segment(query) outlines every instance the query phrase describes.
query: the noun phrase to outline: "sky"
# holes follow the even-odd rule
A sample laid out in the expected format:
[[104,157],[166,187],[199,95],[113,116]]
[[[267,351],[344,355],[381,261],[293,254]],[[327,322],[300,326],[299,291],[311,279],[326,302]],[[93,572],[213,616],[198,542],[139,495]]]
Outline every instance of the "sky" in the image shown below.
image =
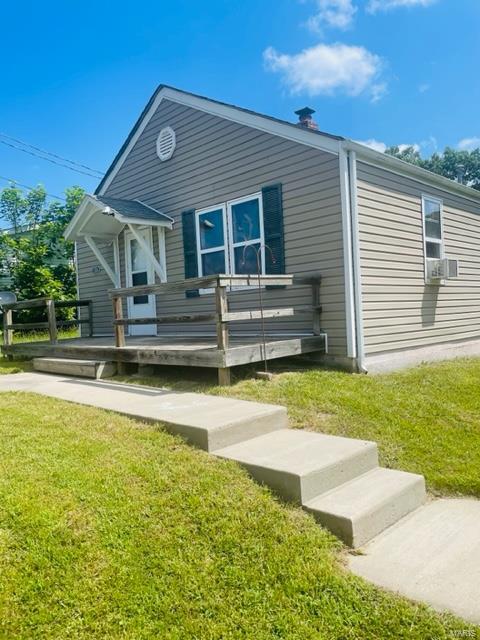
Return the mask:
[[[5,177],[27,186],[43,184],[49,194],[60,197],[69,186],[78,184],[93,192],[99,180],[19,150],[19,140],[90,168],[74,167],[97,176],[105,171],[156,87],[162,83],[295,122],[294,110],[307,105],[316,110],[315,118],[321,130],[363,141],[382,151],[386,145],[416,145],[424,156],[448,146],[470,149],[480,145],[480,73],[480,0],[187,0],[140,0],[136,2],[92,0],[19,1],[2,6],[0,113],[0,187],[6,185]],[[47,156],[52,160],[65,164],[59,157]]]

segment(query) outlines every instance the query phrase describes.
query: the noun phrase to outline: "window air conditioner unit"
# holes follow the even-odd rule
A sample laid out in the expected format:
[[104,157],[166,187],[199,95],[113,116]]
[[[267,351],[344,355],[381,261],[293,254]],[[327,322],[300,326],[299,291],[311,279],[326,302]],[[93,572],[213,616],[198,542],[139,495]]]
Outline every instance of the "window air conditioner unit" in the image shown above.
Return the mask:
[[455,259],[444,258],[442,259],[429,259],[427,262],[427,276],[429,280],[445,280],[458,278],[459,274],[459,261]]

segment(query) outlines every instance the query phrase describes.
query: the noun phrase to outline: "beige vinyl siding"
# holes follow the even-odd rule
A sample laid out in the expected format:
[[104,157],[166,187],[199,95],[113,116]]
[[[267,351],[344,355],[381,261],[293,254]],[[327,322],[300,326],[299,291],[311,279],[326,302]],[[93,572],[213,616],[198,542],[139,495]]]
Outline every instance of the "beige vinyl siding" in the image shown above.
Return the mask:
[[[171,282],[184,279],[184,265],[181,215],[184,210],[204,208],[258,192],[264,186],[282,182],[284,215],[286,272],[301,275],[321,273],[323,277],[322,292],[322,328],[328,333],[330,353],[344,355],[346,339],[339,165],[337,156],[318,150],[168,101],[163,101],[145,129],[106,192],[110,196],[141,200],[175,219],[174,231],[166,231],[167,278]],[[188,299],[182,294],[157,297],[157,313],[163,314],[214,309],[214,302],[212,294]],[[307,287],[264,291],[266,306],[311,305],[311,290]],[[161,128],[168,125],[176,131],[177,147],[173,156],[168,162],[161,163],[156,154],[156,139]],[[310,316],[298,316],[289,321],[281,320],[269,322],[268,331],[276,333],[311,333],[312,326]],[[189,323],[158,327],[162,333],[189,334],[214,333],[214,326]],[[258,308],[258,293],[243,290],[230,295],[232,310]],[[259,333],[258,323],[242,323],[233,327],[234,331]],[[90,296],[98,301],[105,295],[105,290],[94,292],[95,285],[91,279]],[[120,240],[120,256],[124,283],[124,246],[122,233]],[[79,278],[81,294],[85,297],[84,274],[86,269],[82,266]],[[110,321],[111,311],[105,312],[105,325]],[[85,260],[84,253],[78,259]]]
[[[358,205],[365,350],[367,355],[389,351],[433,345],[439,343],[480,338],[480,205],[461,197],[367,164],[358,162]],[[422,193],[443,199],[444,248],[446,257],[460,259],[460,277],[440,285],[425,284],[422,206]]]
[[[77,241],[76,246],[78,282],[79,286],[79,298],[92,300],[94,334],[113,334],[113,318],[111,301],[108,295],[108,291],[113,288],[112,282],[103,269],[99,265],[98,261],[86,243]],[[96,241],[108,263],[113,268],[113,245]],[[82,325],[82,335],[88,335],[88,329],[87,325]],[[87,317],[87,311],[84,307],[80,311],[82,319]]]

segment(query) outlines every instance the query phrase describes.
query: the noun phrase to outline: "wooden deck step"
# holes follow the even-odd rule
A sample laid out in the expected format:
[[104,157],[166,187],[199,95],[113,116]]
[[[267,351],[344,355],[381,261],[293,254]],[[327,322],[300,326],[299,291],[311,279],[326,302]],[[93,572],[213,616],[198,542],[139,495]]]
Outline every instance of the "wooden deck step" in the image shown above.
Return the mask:
[[98,379],[109,377],[116,373],[116,363],[107,361],[63,358],[54,358],[42,357],[33,359],[33,366],[34,370],[53,374],[72,375],[70,376]]

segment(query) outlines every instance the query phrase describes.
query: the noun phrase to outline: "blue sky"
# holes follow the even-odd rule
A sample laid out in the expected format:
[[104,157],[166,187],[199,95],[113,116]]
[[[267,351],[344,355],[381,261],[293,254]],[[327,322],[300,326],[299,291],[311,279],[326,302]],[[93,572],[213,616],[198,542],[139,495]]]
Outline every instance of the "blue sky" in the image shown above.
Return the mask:
[[[237,0],[105,2],[100,0],[22,1],[2,6],[0,132],[104,172],[156,86],[164,83],[293,121],[293,110],[306,105],[313,106],[320,129],[375,144],[417,144],[424,155],[447,145],[466,148],[480,145],[480,84],[477,64],[480,59],[480,2],[476,0],[241,0]],[[0,149],[0,175],[27,185],[44,184],[49,193],[61,195],[67,186],[77,183],[92,191],[97,181],[1,144]]]

